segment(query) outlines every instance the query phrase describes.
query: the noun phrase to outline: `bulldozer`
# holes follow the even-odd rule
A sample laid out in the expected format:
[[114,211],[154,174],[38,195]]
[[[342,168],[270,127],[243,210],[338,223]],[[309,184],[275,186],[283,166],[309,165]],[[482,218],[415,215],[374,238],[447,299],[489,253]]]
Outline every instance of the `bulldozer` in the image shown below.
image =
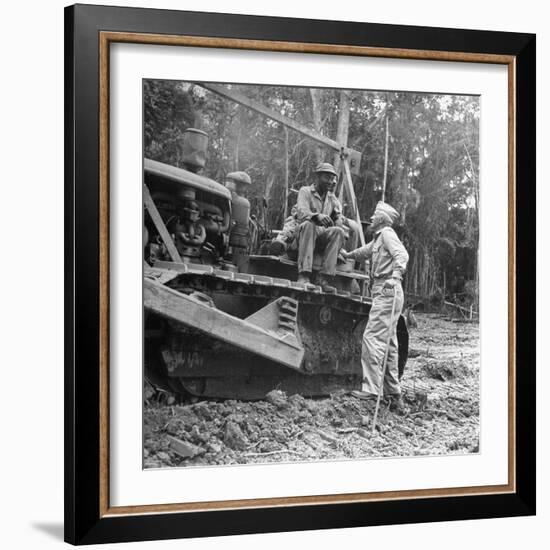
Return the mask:
[[[200,130],[188,127],[182,138],[180,166],[174,166],[144,158],[143,196],[144,202],[143,246],[144,370],[146,379],[155,386],[175,393],[197,397],[248,400],[263,399],[272,389],[312,397],[361,388],[362,375],[360,358],[362,335],[367,322],[372,301],[368,294],[368,274],[350,261],[339,263],[334,280],[335,292],[325,292],[320,285],[297,282],[297,262],[288,255],[271,255],[265,239],[272,238],[254,220],[246,194],[251,181],[245,172],[229,173],[223,184],[201,174],[206,162],[208,135]],[[281,117],[219,85],[215,91],[273,118],[326,144],[328,139]],[[408,352],[408,333],[405,319],[401,316],[398,322],[399,374],[403,374]],[[344,176],[348,178],[348,195],[353,192],[349,163],[350,153],[335,143],[342,154]],[[314,271],[320,267],[321,258],[314,258]]]

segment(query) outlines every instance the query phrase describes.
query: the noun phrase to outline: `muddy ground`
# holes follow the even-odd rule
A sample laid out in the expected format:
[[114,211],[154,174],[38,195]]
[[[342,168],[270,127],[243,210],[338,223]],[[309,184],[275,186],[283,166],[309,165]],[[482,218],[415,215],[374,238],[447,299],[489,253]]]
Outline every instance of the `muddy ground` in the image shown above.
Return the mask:
[[384,401],[381,406],[375,434],[371,435],[373,406],[342,393],[323,398],[310,399],[297,395],[288,396],[277,390],[270,393],[264,401],[248,402],[234,400],[186,402],[146,385],[144,411],[144,468],[150,468],[347,459],[373,457],[462,454],[479,452],[479,332],[477,323],[456,322],[442,315],[417,313],[417,327],[410,327],[410,356],[402,382],[408,412],[403,417],[391,412]]

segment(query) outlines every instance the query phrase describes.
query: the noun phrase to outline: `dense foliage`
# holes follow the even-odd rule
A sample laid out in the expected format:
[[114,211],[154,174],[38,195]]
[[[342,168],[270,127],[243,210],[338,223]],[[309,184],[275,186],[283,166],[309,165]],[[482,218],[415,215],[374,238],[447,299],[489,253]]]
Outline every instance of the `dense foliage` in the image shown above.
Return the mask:
[[[388,128],[388,154],[385,199],[401,212],[402,218],[398,231],[411,256],[405,287],[410,296],[444,298],[468,304],[477,300],[479,123],[479,97],[415,93],[347,90],[344,103],[341,90],[249,85],[234,85],[233,88],[286,116],[336,139],[339,116],[349,108],[348,146],[362,152],[360,174],[353,179],[362,220],[368,219],[382,193],[384,177],[386,133]],[[252,177],[253,187],[249,196],[253,212],[269,227],[279,229],[295,201],[297,188],[312,182],[312,171],[318,161],[337,162],[333,152],[281,124],[192,84],[172,81],[146,81],[144,85],[145,156],[178,165],[178,142],[184,129],[192,125],[209,133],[209,155],[204,174],[221,181],[228,171],[244,170]]]

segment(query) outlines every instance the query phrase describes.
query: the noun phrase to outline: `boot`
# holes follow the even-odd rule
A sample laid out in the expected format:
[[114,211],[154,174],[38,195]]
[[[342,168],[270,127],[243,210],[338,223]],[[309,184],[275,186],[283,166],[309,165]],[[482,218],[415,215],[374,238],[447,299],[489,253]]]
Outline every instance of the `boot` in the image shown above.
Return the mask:
[[394,412],[400,416],[406,415],[407,410],[401,395],[397,394],[398,395],[390,395],[390,411]]
[[356,398],[361,400],[368,401],[376,402],[377,398],[377,396],[376,395],[365,391],[359,390],[353,390],[350,395]]
[[327,276],[323,274],[319,274],[318,281],[319,287],[320,285],[323,291],[323,292],[328,293],[335,294],[337,291],[336,287],[332,286],[329,282]]
[[298,278],[297,282],[299,283],[306,284],[310,284],[311,282],[311,274],[308,272],[300,272]]
[[286,250],[286,245],[283,241],[278,239],[274,239],[270,244],[269,251],[270,255],[279,256],[281,256]]
[[363,406],[370,412],[374,412],[376,405],[377,399],[377,395],[372,394],[361,390],[353,390],[350,395],[354,398],[360,400]]

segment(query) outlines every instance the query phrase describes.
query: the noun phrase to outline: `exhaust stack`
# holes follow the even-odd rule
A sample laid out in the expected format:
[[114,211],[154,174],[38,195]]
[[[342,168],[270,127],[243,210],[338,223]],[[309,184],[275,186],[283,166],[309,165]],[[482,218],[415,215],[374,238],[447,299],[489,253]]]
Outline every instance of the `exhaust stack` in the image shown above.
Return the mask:
[[189,128],[184,131],[180,147],[180,162],[185,169],[194,173],[199,173],[205,166],[208,141],[208,134],[201,130],[193,128]]

